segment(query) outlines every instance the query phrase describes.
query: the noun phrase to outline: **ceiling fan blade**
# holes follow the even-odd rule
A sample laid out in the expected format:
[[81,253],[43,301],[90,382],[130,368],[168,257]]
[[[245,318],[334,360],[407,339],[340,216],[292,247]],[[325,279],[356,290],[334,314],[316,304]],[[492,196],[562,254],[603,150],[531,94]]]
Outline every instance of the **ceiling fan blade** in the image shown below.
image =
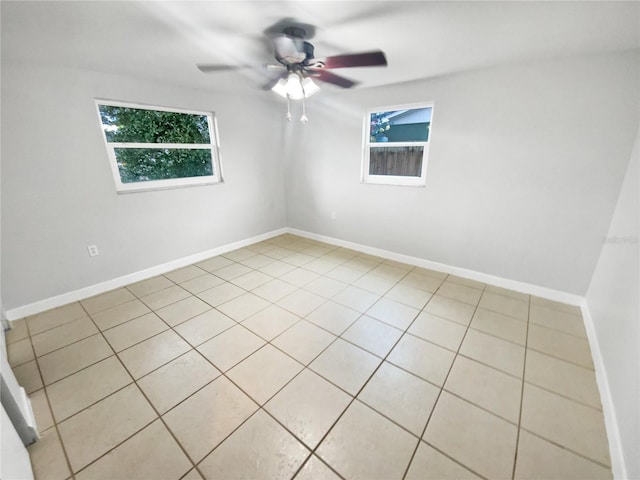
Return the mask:
[[241,70],[245,69],[264,70],[262,69],[271,70],[284,70],[287,68],[283,65],[279,64],[275,64],[235,65],[213,64],[197,64],[197,68],[204,73],[211,73],[231,71]]
[[379,51],[374,51],[361,53],[340,55],[328,57],[324,60],[325,66],[324,68],[330,69],[339,68],[356,67],[377,66],[387,66],[387,62],[384,52],[377,50]]
[[206,73],[211,73],[228,71],[241,70],[239,69],[251,68],[247,65],[235,65],[213,64],[198,64],[197,67],[201,72]]
[[351,88],[358,83],[349,79],[332,73],[325,70],[317,70],[312,74],[313,78],[345,88]]

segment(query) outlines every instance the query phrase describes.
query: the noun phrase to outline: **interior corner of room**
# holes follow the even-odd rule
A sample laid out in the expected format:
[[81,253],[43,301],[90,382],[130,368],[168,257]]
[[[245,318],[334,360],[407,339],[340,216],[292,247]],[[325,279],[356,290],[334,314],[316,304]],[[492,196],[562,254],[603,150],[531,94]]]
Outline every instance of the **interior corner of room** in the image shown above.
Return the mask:
[[[176,3],[123,2],[132,22],[144,21],[167,30],[167,39],[147,32],[159,49],[146,51],[152,40],[136,39],[128,53],[117,38],[110,49],[87,31],[89,22],[63,33],[65,20],[75,8],[86,22],[104,15],[114,21],[120,15],[103,2],[2,2],[1,287],[3,317],[12,321],[138,281],[279,235],[288,233],[577,306],[582,310],[602,399],[615,479],[640,477],[639,263],[640,53],[637,4],[612,6],[612,15],[622,26],[603,26],[595,20],[606,2],[575,2],[575,24],[568,5],[546,3],[553,33],[574,24],[566,48],[547,37],[537,49],[507,26],[500,26],[500,36],[475,40],[462,34],[462,24],[483,35],[482,22],[498,22],[495,11],[450,26],[462,42],[456,49],[453,36],[430,24],[451,42],[449,60],[410,42],[411,60],[400,47],[401,27],[371,23],[377,34],[359,37],[335,26],[336,38],[350,49],[385,48],[390,70],[403,69],[403,75],[354,73],[363,86],[344,90],[319,82],[320,92],[302,103],[290,100],[296,122],[287,122],[285,100],[259,88],[263,78],[231,71],[205,76],[194,67],[199,61],[234,59],[234,52],[208,47],[206,43],[235,37],[221,26],[207,31],[194,12],[168,23],[167,15],[180,9]],[[117,194],[94,101],[102,98],[196,111],[215,112],[224,183]],[[433,123],[424,184],[418,187],[362,182],[363,122],[371,108],[433,102]],[[529,7],[503,4],[510,18],[521,18],[525,35],[536,31],[524,27]],[[245,30],[236,48],[259,59],[263,48],[249,43]],[[325,31],[318,29],[316,46],[337,54],[321,35],[332,30],[328,19]],[[439,13],[465,16],[440,2],[425,2]],[[411,74],[412,64],[432,62],[438,66]],[[131,38],[133,28],[124,22],[115,30]],[[238,12],[260,25],[261,18],[236,6]],[[180,21],[198,23],[188,35],[180,27]],[[398,17],[408,21],[412,14],[399,6]],[[308,8],[317,13],[323,8],[312,3]],[[295,13],[302,15],[307,11],[299,4]],[[435,50],[437,37],[427,37]],[[174,63],[165,65],[162,52]],[[297,122],[301,113],[309,123]],[[94,245],[96,256],[86,253]]]

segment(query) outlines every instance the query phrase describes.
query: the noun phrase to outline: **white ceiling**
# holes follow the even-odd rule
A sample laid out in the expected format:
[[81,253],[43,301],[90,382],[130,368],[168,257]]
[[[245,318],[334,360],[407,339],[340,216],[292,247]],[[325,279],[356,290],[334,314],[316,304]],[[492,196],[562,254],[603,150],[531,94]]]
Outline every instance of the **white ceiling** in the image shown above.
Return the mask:
[[249,70],[205,75],[196,69],[195,63],[269,63],[272,59],[262,31],[287,16],[316,26],[316,36],[310,41],[316,46],[316,57],[378,49],[386,52],[389,68],[358,68],[334,72],[362,82],[360,88],[408,81],[501,64],[573,55],[635,49],[640,47],[640,2],[517,2],[409,2],[388,0],[332,2],[274,1],[131,2],[125,1],[100,2],[92,1],[60,2],[1,1],[2,62],[46,63],[119,74],[197,88],[231,90],[240,86],[260,86],[265,73]]

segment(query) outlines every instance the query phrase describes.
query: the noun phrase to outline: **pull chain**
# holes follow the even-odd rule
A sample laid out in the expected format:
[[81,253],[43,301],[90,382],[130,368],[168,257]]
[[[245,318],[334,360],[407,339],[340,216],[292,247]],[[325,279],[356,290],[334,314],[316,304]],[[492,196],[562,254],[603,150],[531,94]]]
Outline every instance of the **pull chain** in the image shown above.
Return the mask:
[[306,115],[306,105],[305,98],[303,95],[302,102],[303,112],[301,117],[300,120],[303,124],[306,124],[308,122],[308,118]]
[[286,117],[288,121],[291,121],[292,119],[292,115],[290,111],[290,98],[288,94],[287,95],[287,115]]

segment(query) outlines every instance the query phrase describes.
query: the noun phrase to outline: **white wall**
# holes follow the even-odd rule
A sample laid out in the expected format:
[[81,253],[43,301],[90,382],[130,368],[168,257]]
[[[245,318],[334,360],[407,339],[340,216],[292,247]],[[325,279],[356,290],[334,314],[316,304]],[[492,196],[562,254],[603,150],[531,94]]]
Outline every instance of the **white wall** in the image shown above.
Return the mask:
[[606,372],[627,471],[623,478],[635,479],[640,478],[640,410],[640,282],[639,267],[640,263],[639,246],[640,152],[639,147],[640,135],[639,131],[613,216],[586,298],[588,307],[597,336],[597,342]]
[[[286,172],[287,226],[518,281],[580,295],[586,292],[616,201],[639,121],[639,62],[637,53],[581,57],[483,70],[395,86],[318,95],[308,103],[309,124],[294,124],[292,137],[297,143],[290,149]],[[363,115],[367,108],[434,100],[431,146],[426,188],[382,186],[359,183],[362,148]],[[330,220],[333,210],[338,218]]]
[[[223,94],[191,90],[99,73],[44,66],[40,67],[2,63],[2,297],[7,310],[72,291],[285,226],[284,200],[279,135],[274,135],[272,125],[281,123],[280,114],[260,90],[252,94],[234,95],[232,86]],[[115,191],[94,103],[94,97],[217,112],[219,123],[222,161],[226,182],[218,185],[119,195]],[[90,258],[86,249],[91,243],[99,246],[100,256]]]

